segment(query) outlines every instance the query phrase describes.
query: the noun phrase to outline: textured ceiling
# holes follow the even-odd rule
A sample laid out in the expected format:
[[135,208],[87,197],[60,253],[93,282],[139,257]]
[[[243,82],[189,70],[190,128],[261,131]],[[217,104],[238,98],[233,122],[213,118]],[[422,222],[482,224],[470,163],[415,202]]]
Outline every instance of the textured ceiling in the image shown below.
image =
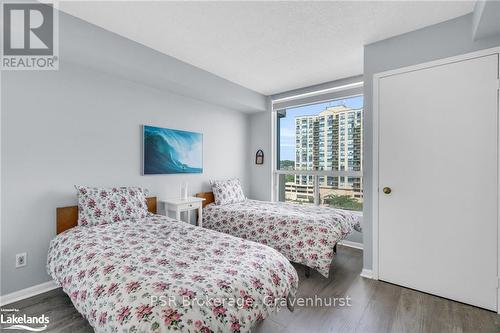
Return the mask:
[[263,94],[268,95],[324,82],[361,74],[363,70],[363,45],[424,27],[472,12],[474,1],[432,1],[370,2],[348,1],[314,2],[149,2],[142,1],[124,2],[60,2],[59,6],[61,10],[154,49]]

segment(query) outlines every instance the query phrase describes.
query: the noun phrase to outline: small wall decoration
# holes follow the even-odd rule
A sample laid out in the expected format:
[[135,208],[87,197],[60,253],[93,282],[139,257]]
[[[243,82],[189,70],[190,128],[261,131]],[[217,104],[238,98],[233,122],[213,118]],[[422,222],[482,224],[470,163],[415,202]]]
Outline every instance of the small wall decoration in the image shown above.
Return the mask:
[[256,153],[255,162],[255,164],[260,165],[264,164],[264,153],[263,151],[259,149]]
[[199,133],[143,125],[143,175],[161,174],[203,173],[203,135]]

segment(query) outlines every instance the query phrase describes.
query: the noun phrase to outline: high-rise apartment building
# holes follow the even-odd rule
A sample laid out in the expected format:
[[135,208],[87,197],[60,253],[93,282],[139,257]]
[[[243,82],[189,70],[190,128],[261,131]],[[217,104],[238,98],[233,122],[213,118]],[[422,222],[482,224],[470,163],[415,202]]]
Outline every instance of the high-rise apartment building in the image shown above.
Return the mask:
[[[351,171],[360,171],[362,162],[362,109],[353,109],[343,106],[336,106],[327,108],[317,115],[299,116],[295,118],[295,170],[328,170]],[[327,176],[319,178],[319,187],[322,192],[334,189],[338,194],[349,195],[356,198],[362,198],[361,179],[356,177],[340,177]],[[300,194],[295,198],[304,200],[312,196],[313,176],[303,175],[295,175],[295,184],[289,184],[288,191],[293,191]]]

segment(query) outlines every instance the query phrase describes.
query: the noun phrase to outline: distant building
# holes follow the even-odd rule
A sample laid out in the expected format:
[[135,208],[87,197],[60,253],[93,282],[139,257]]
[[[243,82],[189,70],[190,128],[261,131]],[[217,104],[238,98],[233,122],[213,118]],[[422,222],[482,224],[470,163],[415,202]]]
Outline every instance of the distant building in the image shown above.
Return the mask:
[[[343,106],[327,107],[327,109],[317,115],[299,116],[295,117],[295,131],[296,135],[295,152],[295,170],[319,170],[360,171],[362,163],[362,109],[353,109]],[[320,196],[333,192],[338,195],[348,195],[362,200],[362,186],[360,178],[354,177],[338,177],[326,176],[319,178]],[[285,192],[288,199],[299,201],[311,201],[314,196],[314,176],[296,175],[293,183],[289,182],[285,186]]]

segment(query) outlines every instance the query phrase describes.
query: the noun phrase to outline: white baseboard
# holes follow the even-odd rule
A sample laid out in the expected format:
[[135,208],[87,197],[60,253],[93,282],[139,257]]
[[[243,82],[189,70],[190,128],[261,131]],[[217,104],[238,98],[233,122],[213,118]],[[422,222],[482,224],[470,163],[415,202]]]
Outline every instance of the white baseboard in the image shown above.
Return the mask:
[[360,276],[364,278],[373,279],[373,271],[370,269],[362,269],[362,273],[361,271]]
[[344,246],[354,248],[363,250],[363,244],[361,243],[355,242],[344,240],[339,243],[339,244]]
[[54,281],[50,281],[30,287],[8,294],[0,296],[0,306],[2,306],[24,299],[55,289],[59,287]]

